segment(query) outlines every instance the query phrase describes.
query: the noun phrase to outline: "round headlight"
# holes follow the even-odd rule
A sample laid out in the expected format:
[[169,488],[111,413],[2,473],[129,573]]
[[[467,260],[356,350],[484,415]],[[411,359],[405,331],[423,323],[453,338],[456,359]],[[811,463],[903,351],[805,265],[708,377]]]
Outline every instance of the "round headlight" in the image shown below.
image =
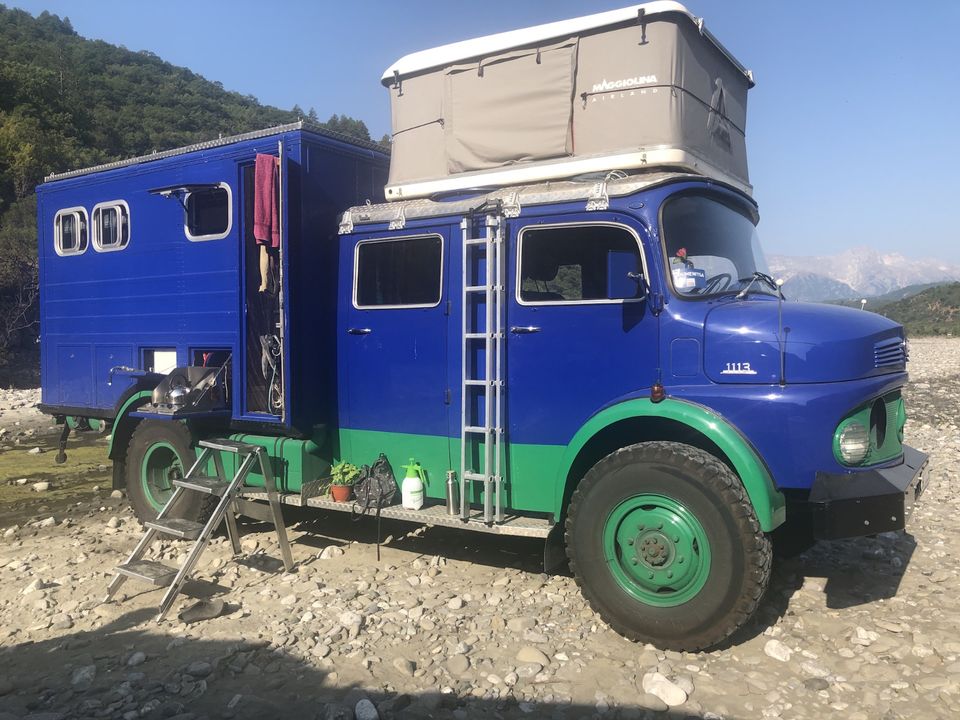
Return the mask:
[[845,425],[840,431],[838,438],[838,449],[843,462],[849,465],[857,465],[865,459],[869,451],[870,446],[868,430],[861,423],[854,421]]

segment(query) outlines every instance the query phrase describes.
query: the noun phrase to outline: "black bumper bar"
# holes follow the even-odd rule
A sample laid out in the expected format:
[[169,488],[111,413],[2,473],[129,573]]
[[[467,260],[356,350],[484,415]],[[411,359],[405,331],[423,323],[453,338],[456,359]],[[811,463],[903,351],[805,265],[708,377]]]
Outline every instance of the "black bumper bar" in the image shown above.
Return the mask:
[[835,539],[860,536],[904,529],[913,504],[925,490],[929,481],[927,470],[928,455],[904,445],[903,461],[895,466],[879,469],[852,472],[845,474],[818,473],[805,504],[811,516],[814,535],[817,539]]

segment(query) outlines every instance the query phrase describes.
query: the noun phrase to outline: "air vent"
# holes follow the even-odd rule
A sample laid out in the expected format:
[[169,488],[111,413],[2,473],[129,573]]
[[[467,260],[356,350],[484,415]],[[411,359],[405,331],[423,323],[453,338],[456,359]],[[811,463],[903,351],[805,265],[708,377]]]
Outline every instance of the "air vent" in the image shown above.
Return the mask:
[[881,341],[875,344],[874,349],[874,362],[875,368],[904,367],[906,362],[905,343],[902,338],[897,337]]

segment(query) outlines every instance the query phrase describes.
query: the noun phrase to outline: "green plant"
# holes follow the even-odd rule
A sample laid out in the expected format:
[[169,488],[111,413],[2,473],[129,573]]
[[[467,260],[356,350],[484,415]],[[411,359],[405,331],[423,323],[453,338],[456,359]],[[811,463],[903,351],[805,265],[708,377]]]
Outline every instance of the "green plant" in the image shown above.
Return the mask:
[[341,461],[334,464],[331,469],[331,485],[340,486],[352,486],[354,482],[361,472],[360,468],[353,464],[348,462]]

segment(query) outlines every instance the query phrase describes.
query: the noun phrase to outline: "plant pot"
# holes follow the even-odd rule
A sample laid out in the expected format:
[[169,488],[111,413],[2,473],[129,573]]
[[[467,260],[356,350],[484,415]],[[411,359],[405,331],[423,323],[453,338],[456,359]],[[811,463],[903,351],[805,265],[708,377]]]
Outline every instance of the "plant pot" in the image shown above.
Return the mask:
[[336,502],[347,502],[350,500],[352,492],[352,486],[346,485],[332,485],[330,488],[331,497]]

